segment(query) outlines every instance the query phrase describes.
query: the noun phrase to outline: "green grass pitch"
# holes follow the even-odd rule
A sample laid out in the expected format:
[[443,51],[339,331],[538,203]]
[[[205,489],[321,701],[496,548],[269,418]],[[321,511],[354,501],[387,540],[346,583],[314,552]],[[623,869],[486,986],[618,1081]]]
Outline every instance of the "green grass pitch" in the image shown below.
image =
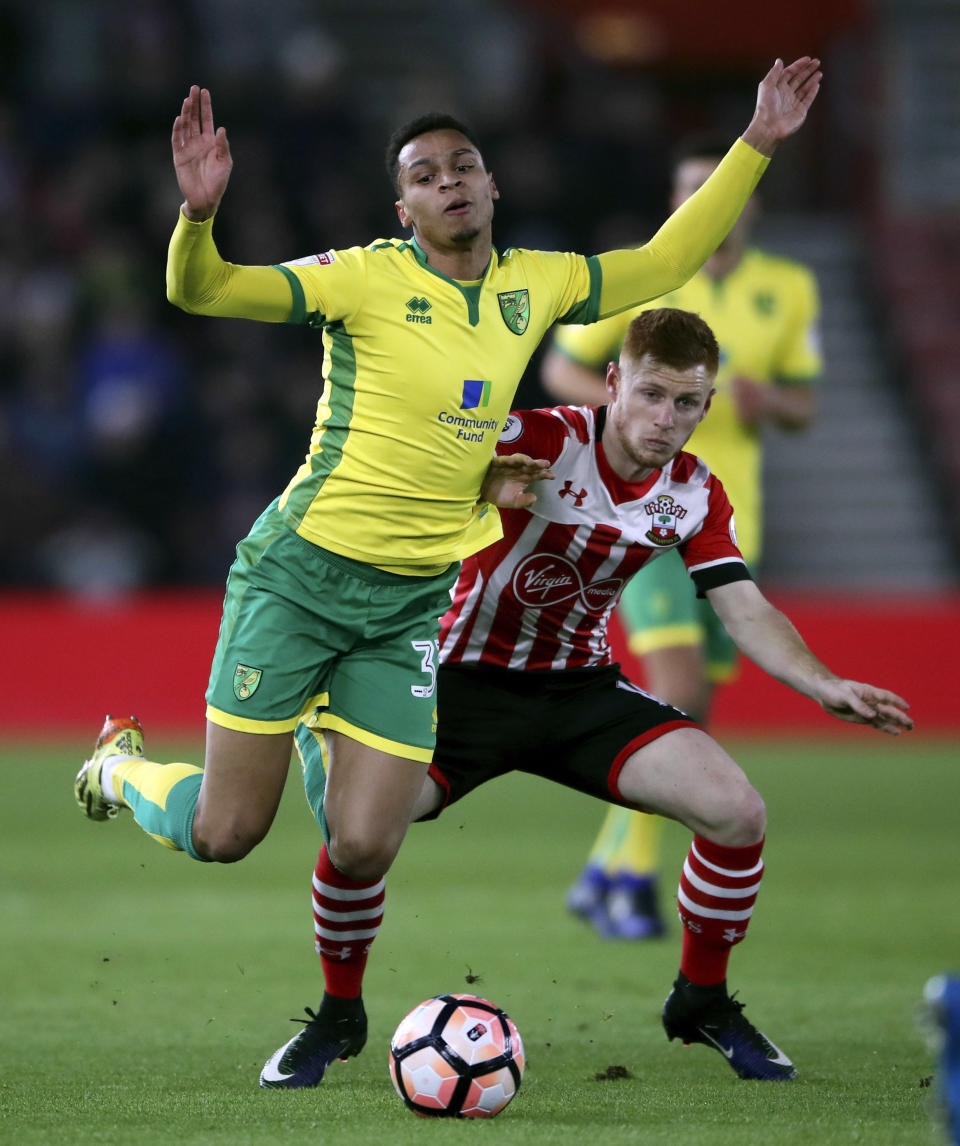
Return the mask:
[[[916,1025],[917,1006],[927,976],[960,965],[958,786],[955,745],[917,739],[890,740],[866,731],[841,743],[744,743],[733,750],[768,801],[767,875],[747,942],[734,952],[730,978],[755,1021],[795,1059],[802,1077],[793,1084],[743,1083],[708,1049],[666,1042],[658,1012],[678,964],[678,925],[664,941],[642,944],[605,943],[563,910],[563,896],[600,822],[602,805],[526,777],[508,777],[471,796],[435,824],[415,825],[388,880],[387,914],[367,971],[370,1041],[362,1057],[333,1067],[318,1091],[261,1092],[256,1083],[263,1060],[296,1029],[287,1020],[321,998],[320,968],[312,947],[310,879],[319,840],[294,770],[275,826],[259,849],[237,866],[198,865],[147,840],[128,817],[108,824],[88,824],[74,807],[70,781],[87,746],[0,746],[0,1143],[262,1146],[275,1143],[379,1144],[494,1142],[507,1144],[638,1143],[677,1146],[932,1146],[943,1141],[933,1115],[936,1067]],[[511,1013],[525,1040],[529,1064],[521,1092],[504,1114],[489,1123],[425,1121],[408,1113],[393,1092],[387,1069],[387,1041],[403,1013],[429,995],[457,990],[483,993]],[[665,839],[665,887],[672,892],[687,843],[686,832],[670,824]],[[157,759],[195,758],[197,749],[147,741]],[[596,1081],[610,1065],[626,1066],[629,1079]]]

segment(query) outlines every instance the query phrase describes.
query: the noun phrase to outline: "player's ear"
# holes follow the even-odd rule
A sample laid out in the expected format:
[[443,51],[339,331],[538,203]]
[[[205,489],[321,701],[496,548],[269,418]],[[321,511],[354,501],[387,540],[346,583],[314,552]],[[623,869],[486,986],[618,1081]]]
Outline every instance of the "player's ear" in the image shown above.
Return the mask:
[[401,226],[405,228],[411,225],[410,217],[407,213],[402,198],[395,201],[395,207]]
[[716,388],[711,388],[700,416],[699,421],[703,420],[710,408],[712,400],[712,398],[716,392]]
[[620,368],[617,362],[609,362],[607,368],[605,383],[608,396],[611,401],[615,399],[619,390],[621,378]]
[[493,174],[490,173],[489,177],[492,200],[500,200],[500,193],[497,187]]

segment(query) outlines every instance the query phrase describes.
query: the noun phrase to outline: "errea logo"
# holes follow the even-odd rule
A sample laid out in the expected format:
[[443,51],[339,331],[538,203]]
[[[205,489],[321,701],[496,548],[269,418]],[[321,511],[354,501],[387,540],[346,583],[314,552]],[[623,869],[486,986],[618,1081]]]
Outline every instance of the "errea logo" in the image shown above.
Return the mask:
[[424,297],[413,296],[406,303],[407,312],[406,321],[411,323],[430,324],[433,318],[426,313],[432,308],[432,304]]

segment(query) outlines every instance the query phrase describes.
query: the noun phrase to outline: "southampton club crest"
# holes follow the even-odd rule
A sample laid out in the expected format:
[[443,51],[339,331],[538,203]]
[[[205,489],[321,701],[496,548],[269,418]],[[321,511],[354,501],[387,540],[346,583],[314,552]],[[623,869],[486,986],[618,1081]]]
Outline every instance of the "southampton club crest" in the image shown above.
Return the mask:
[[647,502],[644,507],[646,514],[652,518],[651,527],[644,536],[655,545],[663,547],[671,546],[679,543],[681,539],[677,532],[677,522],[687,515],[687,510],[669,495],[661,494],[655,501]]
[[262,670],[238,663],[235,670],[233,685],[233,691],[238,700],[243,701],[249,699],[256,691],[262,679]]
[[529,324],[530,309],[529,294],[527,289],[510,291],[498,293],[497,297],[504,322],[510,331],[517,335],[523,335]]

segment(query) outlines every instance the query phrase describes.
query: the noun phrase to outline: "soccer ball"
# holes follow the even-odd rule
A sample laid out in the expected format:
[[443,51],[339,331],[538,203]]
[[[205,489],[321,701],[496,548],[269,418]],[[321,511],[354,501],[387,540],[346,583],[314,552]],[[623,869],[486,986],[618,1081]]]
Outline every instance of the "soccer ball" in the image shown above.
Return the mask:
[[505,1108],[519,1089],[525,1063],[522,1040],[512,1020],[493,1003],[473,995],[447,994],[428,999],[408,1013],[397,1027],[390,1045],[390,1074],[396,1090],[409,1109],[422,1116],[484,1118],[492,1117]]

